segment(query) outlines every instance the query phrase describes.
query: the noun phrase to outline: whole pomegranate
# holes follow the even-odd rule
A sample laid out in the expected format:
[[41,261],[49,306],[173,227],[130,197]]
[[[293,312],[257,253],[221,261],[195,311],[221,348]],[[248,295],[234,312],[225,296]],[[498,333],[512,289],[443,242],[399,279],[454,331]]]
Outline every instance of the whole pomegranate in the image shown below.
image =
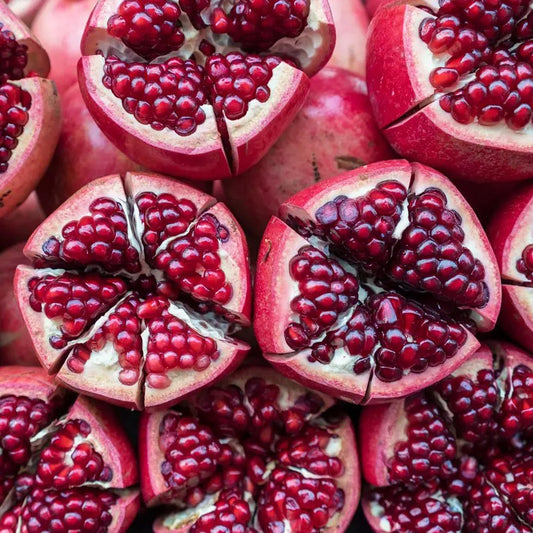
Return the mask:
[[36,193],[32,192],[24,202],[13,211],[0,219],[0,251],[8,247],[26,240],[40,223],[44,220],[45,216]]
[[98,124],[116,146],[145,168],[183,178],[208,180],[224,178],[243,172],[259,161],[290,123],[303,102],[309,86],[308,77],[319,71],[329,59],[335,43],[335,32],[327,0],[237,0],[230,2],[213,0],[99,0],[90,18],[82,40],[82,57],[78,66],[81,90],[88,107]]
[[364,80],[360,77],[340,68],[326,67],[312,79],[309,95],[293,122],[264,158],[250,170],[233,179],[221,182],[223,197],[250,235],[259,239],[270,217],[276,213],[282,203],[294,194],[322,179],[330,177],[372,162],[388,159],[394,155],[379,131],[373,118]]
[[367,79],[370,98],[378,124],[395,150],[402,156],[430,165],[455,178],[478,182],[514,181],[530,178],[533,174],[533,141],[530,135],[533,103],[533,16],[529,2],[522,0],[511,2],[504,0],[440,0],[415,4],[405,1],[384,3],[372,19],[367,46]]
[[230,336],[242,325],[249,325],[251,292],[247,245],[242,231],[227,208],[212,197],[175,180],[152,174],[127,173],[95,180],[77,192],[59,208],[34,232],[23,251],[34,267],[21,266],[16,270],[15,289],[19,305],[41,363],[61,383],[77,391],[128,407],[141,408],[175,403],[182,397],[209,384],[234,368],[246,354],[250,346]]
[[358,504],[360,495],[360,474],[354,432],[349,418],[339,410],[332,399],[294,384],[271,369],[262,367],[248,367],[238,371],[230,378],[202,392],[172,409],[143,413],[139,433],[142,496],[148,507],[162,505],[175,508],[154,523],[155,533],[186,532],[194,533],[229,532],[265,533],[269,532],[328,533],[345,531]]
[[19,243],[0,253],[0,365],[37,365],[38,362],[30,335],[27,330],[16,301],[13,283],[16,268],[19,264],[28,263],[23,253],[23,243]]
[[473,358],[447,378],[428,390],[385,405],[364,407],[360,421],[361,458],[364,476],[370,485],[364,493],[363,508],[370,524],[376,533],[397,531],[404,533],[440,532],[445,533],[524,533],[533,531],[533,443],[532,438],[533,360],[531,356],[506,343],[491,343],[480,348]]
[[[58,90],[61,95],[75,83],[77,83],[77,65],[80,55],[80,41],[91,12],[96,2],[95,0],[46,0],[33,21],[32,28],[35,34],[49,54],[51,66],[50,73],[50,78],[54,80]],[[77,116],[70,115],[64,110],[65,116]]]
[[473,355],[479,345],[472,332],[492,330],[498,316],[501,300],[500,276],[492,249],[474,212],[447,178],[431,168],[400,160],[372,164],[321,182],[293,196],[280,207],[279,216],[271,219],[263,237],[257,263],[255,313],[254,326],[258,342],[267,359],[280,371],[309,386],[353,402],[375,402],[405,396],[441,380]]
[[0,532],[5,533],[85,532],[112,533],[125,533],[138,511],[140,502],[139,491],[131,487],[138,482],[137,463],[132,447],[112,410],[107,406],[82,397],[72,400],[50,380],[42,368],[13,367],[0,367]]
[[366,40],[369,22],[369,17],[364,4],[361,0],[333,0],[330,4],[336,31],[336,45],[328,65],[333,66],[341,67],[361,76],[365,76],[366,44]]
[[62,124],[58,145],[48,169],[38,186],[37,193],[42,204],[47,213],[51,213],[78,190],[88,183],[98,178],[111,174],[140,170],[140,167],[121,152],[106,138],[94,121],[83,101],[77,82],[62,95],[61,101],[63,113],[67,116],[76,117],[76,121],[66,119]]
[[60,126],[60,116],[57,94],[53,82],[45,78],[49,70],[49,61],[46,53],[25,25],[2,3],[0,7],[0,55],[2,59],[2,66],[0,70],[0,217],[7,215],[23,202],[35,187],[47,168],[57,142]]
[[502,312],[499,319],[503,328],[511,337],[529,350],[533,351],[533,234],[531,229],[533,222],[533,185],[527,185],[520,189],[504,203],[498,207],[489,225],[488,234],[501,270],[502,280]]

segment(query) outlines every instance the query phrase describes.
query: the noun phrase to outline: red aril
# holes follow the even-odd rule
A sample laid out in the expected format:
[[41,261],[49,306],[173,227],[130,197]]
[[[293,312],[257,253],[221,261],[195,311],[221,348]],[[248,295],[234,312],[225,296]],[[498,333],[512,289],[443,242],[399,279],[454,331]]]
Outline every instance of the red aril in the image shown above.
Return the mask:
[[138,481],[137,464],[133,448],[110,407],[82,397],[72,400],[50,380],[43,369],[12,366],[0,368],[0,531],[8,533],[24,532],[29,533],[51,531],[96,531],[100,533],[125,533],[139,510],[139,491],[133,487]]
[[140,167],[121,152],[109,141],[97,126],[84,103],[77,83],[63,93],[61,101],[63,113],[67,116],[76,117],[76,121],[63,121],[57,147],[49,167],[37,189],[37,194],[46,212],[51,213],[78,190],[91,181],[106,175],[140,170]]
[[0,251],[8,247],[26,240],[40,223],[44,220],[45,216],[36,193],[32,192],[25,201],[9,214],[0,219]]
[[45,79],[49,70],[49,61],[46,53],[29,30],[6,6],[1,5],[0,48],[3,60],[0,75],[0,217],[7,215],[26,199],[44,173],[50,161],[58,138],[60,126],[60,115],[56,89],[51,81]]
[[169,410],[159,410],[142,415],[139,436],[142,495],[148,507],[162,505],[175,508],[155,521],[154,529],[157,533],[184,532],[245,531],[250,533],[259,531],[342,532],[346,530],[358,504],[360,494],[358,458],[353,430],[350,420],[329,397],[309,391],[265,367],[248,367],[240,370],[227,379]]
[[82,40],[82,57],[78,66],[81,90],[90,112],[104,132],[116,146],[141,165],[152,170],[184,178],[209,180],[229,177],[243,172],[259,161],[290,123],[303,102],[309,86],[308,77],[319,71],[330,57],[335,41],[335,33],[327,0],[263,0],[256,2],[241,0],[222,4],[215,0],[162,0],[152,3],[141,0],[100,0],[92,13]]
[[292,195],[322,179],[331,177],[366,164],[391,158],[393,154],[376,126],[368,100],[365,81],[360,77],[340,68],[326,67],[311,80],[311,87],[308,97],[293,122],[263,159],[248,171],[233,179],[222,182],[223,197],[244,227],[248,234],[259,239],[270,217],[278,211],[280,205]]
[[441,380],[471,356],[479,345],[472,332],[492,330],[498,316],[501,300],[500,278],[494,254],[475,214],[454,186],[441,174],[427,167],[398,160],[372,164],[321,182],[293,196],[280,207],[279,216],[272,218],[263,236],[257,264],[254,328],[260,347],[268,360],[280,371],[307,385],[353,402],[375,402],[405,396]]
[[77,192],[42,223],[29,240],[24,250],[34,267],[19,266],[15,280],[18,302],[42,365],[63,384],[78,391],[124,406],[138,408],[171,404],[229,372],[242,360],[249,346],[231,336],[240,326],[249,324],[251,292],[247,245],[242,231],[227,208],[212,197],[177,181],[153,174],[126,173],[124,177],[113,175],[93,181]]
[[466,363],[437,385],[413,396],[383,405],[365,407],[362,412],[359,435],[363,473],[367,483],[363,504],[365,514],[375,533],[395,531],[410,533],[436,531],[461,533],[471,531],[482,532],[529,533],[533,526],[531,511],[533,449],[531,444],[533,385],[533,360],[530,355],[506,343],[492,342],[482,348]]
[[531,131],[533,83],[531,9],[528,2],[486,1],[464,2],[453,0],[439,0],[433,2],[425,1],[415,5],[407,2],[387,2],[379,8],[371,23],[368,43],[367,66],[369,94],[378,124],[393,147],[400,155],[433,166],[451,177],[476,182],[517,181],[533,176],[533,157]]
[[13,280],[17,266],[28,262],[22,252],[24,244],[20,243],[0,252],[0,365],[37,365],[38,361],[31,338],[18,307],[15,296]]

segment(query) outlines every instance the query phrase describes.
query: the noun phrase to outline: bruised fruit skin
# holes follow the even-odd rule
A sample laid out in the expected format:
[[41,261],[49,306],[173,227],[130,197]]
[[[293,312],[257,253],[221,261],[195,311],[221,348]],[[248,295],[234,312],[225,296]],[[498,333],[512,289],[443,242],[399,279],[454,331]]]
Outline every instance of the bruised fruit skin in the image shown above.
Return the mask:
[[472,355],[479,345],[472,332],[492,330],[498,316],[501,300],[500,278],[494,254],[475,214],[454,186],[441,174],[427,167],[399,160],[372,164],[322,182],[297,194],[280,206],[279,217],[272,217],[263,237],[257,263],[254,329],[260,346],[266,358],[283,373],[307,385],[352,402],[377,402],[404,396],[435,383],[453,371]]
[[20,308],[42,365],[67,387],[120,405],[139,409],[173,403],[232,370],[246,354],[249,345],[230,337],[240,326],[249,324],[251,292],[247,245],[242,231],[227,208],[212,197],[177,181],[153,174],[127,173],[123,176],[113,175],[93,181],[77,192],[45,220],[29,240],[24,251],[34,267],[19,266],[14,286]]
[[309,95],[293,122],[265,157],[250,170],[233,179],[221,182],[223,197],[249,234],[259,239],[270,217],[277,212],[281,204],[291,196],[322,179],[328,178],[369,163],[391,158],[393,154],[377,127],[371,111],[364,79],[341,68],[327,67],[312,78]]
[[[139,166],[116,148],[105,136],[94,121],[83,101],[77,82],[62,94],[62,110],[65,115],[78,117],[76,121],[63,121],[57,147],[49,167],[37,189],[38,196],[46,212],[51,213],[78,190],[88,183],[100,177],[115,173],[121,173],[140,170]],[[78,1],[74,1],[72,5],[77,5]]]
[[369,94],[378,124],[395,150],[401,155],[435,167],[453,178],[476,182],[491,182],[523,180],[531,177],[533,169],[531,130],[532,108],[531,89],[533,82],[531,8],[527,2],[460,2],[453,0],[439,0],[414,5],[404,2],[384,2],[373,18],[369,32],[367,64]]
[[172,510],[155,520],[154,531],[161,533],[174,531],[209,532],[221,530],[244,531],[257,533],[277,530],[307,533],[346,531],[358,504],[360,495],[359,468],[355,438],[349,418],[337,408],[331,398],[308,390],[291,382],[267,367],[244,367],[223,381],[169,410],[159,410],[142,415],[139,433],[142,495],[147,507],[164,505]]
[[0,8],[1,13],[0,32],[0,48],[2,55],[2,67],[0,73],[0,113],[2,119],[0,123],[0,217],[6,216],[22,203],[36,186],[48,166],[57,142],[60,126],[60,113],[56,89],[52,81],[46,79],[49,69],[49,62],[47,54],[30,31],[9,9],[5,3]]
[[529,350],[533,350],[533,343],[530,337],[533,326],[531,319],[533,307],[533,264],[532,260],[533,238],[531,231],[531,224],[533,220],[533,187],[528,185],[520,188],[497,209],[490,222],[488,229],[488,235],[495,253],[502,274],[502,312],[500,316],[500,324],[511,337]]
[[365,407],[361,415],[359,433],[362,466],[365,479],[369,484],[365,490],[363,509],[370,525],[376,533],[395,531],[417,533],[425,531],[462,532],[472,531],[518,533],[531,532],[533,524],[529,501],[532,488],[531,471],[532,456],[531,435],[533,420],[530,407],[533,396],[533,360],[530,355],[507,343],[490,342],[487,346],[482,346],[472,358],[439,383],[423,392],[388,404]]
[[0,322],[1,326],[0,339],[0,365],[22,365],[27,366],[38,365],[38,361],[33,344],[17,304],[14,291],[13,280],[17,266],[28,261],[23,254],[24,243],[20,243],[7,249],[0,253]]
[[78,65],[80,87],[87,106],[100,128],[116,146],[145,168],[183,178],[207,180],[227,178],[245,171],[260,160],[291,122],[304,100],[309,88],[309,77],[317,73],[330,58],[335,42],[335,30],[327,0],[293,0],[250,2],[246,0],[224,3],[213,0],[173,0],[151,3],[144,0],[100,0],[91,14],[81,44],[83,56]]
[[42,531],[97,531],[101,533],[126,532],[137,514],[140,502],[139,491],[133,487],[138,481],[137,465],[133,449],[117,418],[109,407],[89,399],[79,397],[72,402],[52,381],[41,368],[9,366],[0,368],[0,509],[0,528],[7,533]]

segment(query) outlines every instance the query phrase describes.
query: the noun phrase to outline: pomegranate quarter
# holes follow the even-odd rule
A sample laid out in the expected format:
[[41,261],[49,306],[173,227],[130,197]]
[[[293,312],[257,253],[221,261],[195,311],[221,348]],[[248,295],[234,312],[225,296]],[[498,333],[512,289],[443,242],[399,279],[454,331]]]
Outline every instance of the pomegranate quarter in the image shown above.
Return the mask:
[[362,509],[375,533],[399,532],[404,533],[530,533],[533,529],[533,419],[531,406],[533,401],[533,357],[506,343],[491,343],[479,350],[473,358],[436,386],[418,394],[384,405],[365,407],[361,415],[359,436],[364,477],[372,486],[366,488]]
[[92,13],[82,40],[82,57],[78,66],[81,89],[89,110],[101,128],[116,146],[143,167],[175,176],[192,179],[220,179],[241,173],[260,160],[289,124],[302,104],[309,88],[309,77],[319,71],[331,55],[336,40],[328,0],[231,0],[223,2],[216,0],[100,0]]
[[208,195],[174,180],[155,175],[128,173],[123,177],[116,175],[95,180],[77,192],[41,224],[30,238],[24,250],[34,267],[19,266],[15,278],[15,290],[20,308],[42,365],[68,388],[127,407],[141,408],[174,403],[184,396],[207,385],[235,367],[248,352],[248,345],[230,336],[239,326],[249,324],[251,293],[247,246],[242,231],[227,208]]
[[355,438],[350,419],[340,411],[331,398],[308,390],[290,381],[269,368],[248,366],[214,387],[204,390],[190,400],[170,410],[160,410],[142,415],[139,437],[142,495],[148,507],[163,505],[176,508],[155,521],[155,533],[203,533],[226,532],[242,533],[279,532],[316,533],[341,533],[346,530],[359,502],[360,492],[360,475]]
[[281,206],[278,217],[272,218],[264,234],[258,258],[254,325],[258,342],[267,359],[283,373],[309,386],[353,402],[375,402],[403,396],[428,386],[444,378],[471,356],[480,345],[472,333],[493,329],[502,303],[500,279],[495,257],[482,228],[471,208],[447,178],[428,167],[398,160],[372,164],[319,183],[295,195]]
[[528,0],[423,0],[415,4],[403,0],[398,2],[382,2],[371,23],[367,48],[367,78],[369,94],[378,123],[389,141],[400,155],[432,166],[455,178],[478,182],[523,180],[533,176],[533,138],[532,134],[533,86],[533,12]]
[[138,482],[137,463],[133,449],[118,421],[109,407],[81,396],[73,401],[55,386],[42,368],[14,367],[0,367],[0,532],[5,533],[92,532],[99,533],[125,533],[138,512],[140,502],[139,491],[131,486]]

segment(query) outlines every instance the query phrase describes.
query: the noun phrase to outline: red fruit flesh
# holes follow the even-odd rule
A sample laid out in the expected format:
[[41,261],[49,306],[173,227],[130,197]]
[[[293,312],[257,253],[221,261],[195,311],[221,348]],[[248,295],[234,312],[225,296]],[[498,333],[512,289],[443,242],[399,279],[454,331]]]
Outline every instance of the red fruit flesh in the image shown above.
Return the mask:
[[117,2],[109,0],[100,0],[91,16],[82,40],[83,56],[78,65],[81,90],[90,112],[101,129],[117,147],[138,163],[153,170],[184,178],[210,180],[229,177],[243,172],[259,161],[290,123],[303,102],[309,86],[308,75],[313,75],[326,63],[333,49],[335,37],[331,14],[326,0],[244,0],[223,4],[213,1],[193,2],[189,0],[147,2],[143,0]]
[[139,510],[139,491],[130,487],[137,482],[137,471],[133,449],[113,412],[96,402],[79,398],[70,406],[63,391],[56,387],[41,368],[14,367],[0,367],[0,382],[2,393],[0,397],[0,456],[2,460],[0,478],[0,530],[8,532],[78,531],[125,532]]
[[45,79],[49,69],[48,57],[29,29],[3,4],[0,28],[0,49],[2,53],[2,60],[0,66],[0,111],[2,120],[0,122],[0,217],[7,215],[22,203],[36,186],[51,159],[58,138],[60,125],[60,115],[56,92],[53,83]]
[[533,325],[531,320],[533,305],[532,264],[532,244],[531,224],[533,220],[533,189],[530,185],[520,188],[497,209],[493,216],[488,228],[488,234],[500,268],[503,283],[502,302],[502,312],[500,316],[500,322],[504,330],[516,341],[529,350],[533,350],[533,343],[530,338]]
[[138,408],[169,404],[218,378],[236,366],[248,351],[248,345],[229,336],[238,326],[249,324],[250,304],[250,278],[247,247],[241,230],[225,206],[210,196],[173,180],[149,174],[127,173],[123,179],[117,175],[95,180],[77,192],[38,228],[27,243],[24,252],[35,268],[18,267],[15,283],[17,298],[41,363],[51,373],[57,373],[57,379],[70,388],[121,405]]
[[155,521],[154,530],[160,533],[174,531],[209,532],[221,530],[239,532],[279,531],[320,532],[345,531],[359,501],[359,468],[353,431],[348,417],[337,410],[331,399],[294,384],[265,367],[247,367],[214,387],[207,389],[171,410],[142,415],[139,440],[143,499],[148,506],[165,505],[177,508]]
[[0,337],[0,365],[21,365],[28,366],[37,365],[38,361],[31,338],[28,332],[21,313],[17,305],[14,291],[13,280],[17,266],[27,262],[23,252],[23,243],[11,247],[0,253],[0,322],[1,326]]
[[363,79],[340,68],[327,67],[312,78],[309,95],[293,122],[263,159],[248,171],[233,179],[222,182],[222,196],[249,234],[259,240],[269,219],[290,196],[322,179],[328,178],[368,163],[391,158],[393,154],[376,126],[367,96],[366,85]]
[[533,67],[530,63],[532,41],[530,8],[526,2],[513,3],[480,1],[471,3],[441,0],[415,6],[404,2],[385,2],[373,18],[369,36],[367,62],[369,93],[378,124],[395,150],[406,158],[416,157],[417,161],[433,166],[453,177],[476,182],[514,181],[530,178],[533,167],[529,129],[532,116]]
[[533,360],[530,355],[506,343],[490,343],[479,350],[475,356],[446,379],[423,393],[385,405],[365,407],[360,420],[361,459],[365,478],[371,486],[367,487],[363,507],[369,522],[375,532],[398,531],[408,533],[438,531],[459,533],[464,531],[520,533],[531,532],[533,525],[530,502],[533,489],[531,475],[531,433],[533,426],[531,403],[533,396]]
[[282,372],[307,385],[353,402],[381,401],[410,394],[442,379],[469,358],[479,345],[469,330],[487,331],[493,328],[500,309],[501,288],[495,258],[478,220],[464,199],[445,177],[429,168],[403,161],[391,161],[370,165],[320,183],[297,194],[281,206],[278,218],[272,218],[263,238],[259,254],[256,282],[255,330],[259,344],[266,357]]

